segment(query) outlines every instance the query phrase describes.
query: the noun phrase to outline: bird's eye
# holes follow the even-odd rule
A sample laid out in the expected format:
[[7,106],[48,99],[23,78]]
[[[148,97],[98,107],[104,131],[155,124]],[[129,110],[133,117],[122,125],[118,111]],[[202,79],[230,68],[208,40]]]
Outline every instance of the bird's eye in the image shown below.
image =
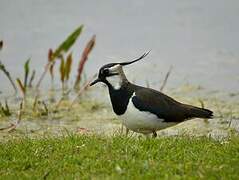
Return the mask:
[[108,75],[109,73],[109,69],[104,69],[103,72],[104,75]]

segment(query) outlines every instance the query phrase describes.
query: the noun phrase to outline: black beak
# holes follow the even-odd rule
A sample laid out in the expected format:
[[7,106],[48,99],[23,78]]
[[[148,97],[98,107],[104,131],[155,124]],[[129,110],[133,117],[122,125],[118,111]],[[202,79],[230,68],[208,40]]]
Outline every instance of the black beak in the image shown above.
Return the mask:
[[97,83],[102,81],[98,78],[89,85],[92,86]]
[[142,59],[148,55],[150,51],[147,52],[143,54],[143,55],[136,59],[128,62],[117,63],[123,66],[131,64],[136,62]]

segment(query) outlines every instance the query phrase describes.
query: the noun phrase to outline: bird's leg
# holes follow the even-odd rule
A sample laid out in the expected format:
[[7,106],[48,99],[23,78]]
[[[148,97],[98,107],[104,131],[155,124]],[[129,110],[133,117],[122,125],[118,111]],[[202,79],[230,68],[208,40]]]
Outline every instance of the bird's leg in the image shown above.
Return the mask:
[[157,137],[157,135],[156,131],[154,131],[152,137],[155,138]]
[[121,134],[123,134],[123,130],[124,130],[123,124],[121,124],[120,133]]
[[129,133],[129,130],[126,126],[126,137],[127,137]]
[[[124,126],[125,125],[121,124],[120,133],[123,134],[124,132]],[[125,126],[126,130],[126,134],[124,135],[128,136],[129,132],[129,129],[126,127]]]

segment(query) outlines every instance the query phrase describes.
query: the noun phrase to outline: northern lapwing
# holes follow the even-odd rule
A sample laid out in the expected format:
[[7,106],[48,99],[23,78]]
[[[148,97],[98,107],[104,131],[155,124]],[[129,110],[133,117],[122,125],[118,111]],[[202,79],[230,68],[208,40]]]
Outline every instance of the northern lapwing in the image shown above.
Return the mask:
[[135,132],[142,133],[146,135],[152,133],[155,138],[157,135],[156,131],[172,126],[189,119],[194,118],[204,118],[208,119],[213,117],[213,112],[207,109],[181,103],[166,95],[160,92],[150,88],[143,87],[130,83],[127,79],[122,68],[122,67],[136,62],[142,59],[147,56],[149,52],[147,52],[140,57],[134,60],[128,62],[114,63],[107,64],[101,67],[98,74],[98,78],[90,84],[91,86],[99,82],[103,82],[107,85],[114,113],[121,119],[122,123],[127,128]]

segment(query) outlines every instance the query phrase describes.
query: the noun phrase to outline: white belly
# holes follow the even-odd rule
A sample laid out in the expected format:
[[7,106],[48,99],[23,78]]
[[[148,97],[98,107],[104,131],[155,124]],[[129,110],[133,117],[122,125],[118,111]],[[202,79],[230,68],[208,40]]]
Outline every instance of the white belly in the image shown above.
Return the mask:
[[155,115],[149,112],[144,111],[140,111],[136,108],[135,107],[130,99],[126,112],[122,115],[118,116],[122,123],[124,125],[129,129],[133,131],[142,133],[146,134],[151,133],[158,130],[166,128],[175,124],[176,123],[169,123],[163,122],[163,119],[160,119]]

